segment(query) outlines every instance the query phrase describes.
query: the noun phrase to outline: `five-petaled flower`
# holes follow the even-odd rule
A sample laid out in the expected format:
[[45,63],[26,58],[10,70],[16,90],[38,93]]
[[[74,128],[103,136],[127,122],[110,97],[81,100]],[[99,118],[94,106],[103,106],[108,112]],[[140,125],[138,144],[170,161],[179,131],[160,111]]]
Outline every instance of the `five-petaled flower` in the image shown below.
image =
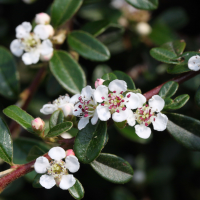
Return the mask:
[[[37,173],[42,174],[46,173],[47,174],[41,176],[39,181],[41,185],[47,189],[51,189],[52,187],[56,185],[60,187],[60,188],[64,190],[68,190],[70,188],[75,184],[76,180],[73,175],[69,174],[68,175],[68,170],[72,173],[74,173],[78,171],[80,167],[80,166],[79,162],[77,158],[74,154],[73,151],[69,151],[69,149],[66,153],[63,148],[59,147],[52,147],[48,153],[48,154],[52,160],[49,163],[49,161],[46,157],[42,156],[37,158],[35,164],[34,163],[34,168]],[[65,161],[62,160],[65,159]]]
[[199,71],[200,69],[200,56],[198,55],[194,55],[196,56],[192,56],[188,61],[188,68],[193,71]]

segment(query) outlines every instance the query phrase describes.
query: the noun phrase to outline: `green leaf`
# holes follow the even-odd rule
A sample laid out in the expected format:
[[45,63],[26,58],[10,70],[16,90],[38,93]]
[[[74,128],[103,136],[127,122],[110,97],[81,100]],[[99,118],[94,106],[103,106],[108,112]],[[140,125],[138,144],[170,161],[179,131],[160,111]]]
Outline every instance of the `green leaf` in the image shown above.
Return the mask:
[[73,123],[71,122],[65,122],[61,123],[55,126],[51,129],[50,130],[47,135],[46,137],[55,137],[71,129],[73,125]]
[[196,92],[195,97],[195,102],[198,107],[200,107],[200,86],[199,86]]
[[122,129],[126,127],[127,121],[126,120],[122,122],[114,122],[115,125],[120,129]]
[[87,164],[92,162],[99,154],[104,146],[104,144],[106,140],[107,131],[107,127],[106,122],[100,121],[98,121],[96,125],[92,125],[91,123],[87,124],[87,126],[78,132],[78,133],[75,140],[74,146],[74,150],[76,155],[80,162],[86,163]]
[[173,101],[171,98],[165,98],[164,101],[165,101],[165,105],[164,109],[165,111],[165,107],[166,107],[174,102]]
[[113,81],[113,80],[117,79],[117,76],[115,74],[111,73],[107,73],[103,75],[102,78],[102,79],[107,80]]
[[64,122],[64,114],[62,110],[57,110],[51,115],[49,123],[50,129],[51,129],[55,126],[59,124]]
[[181,95],[175,98],[172,103],[166,106],[165,105],[165,110],[174,110],[179,109],[185,105],[189,99],[190,98],[188,94],[184,94],[182,95]]
[[10,106],[3,110],[4,114],[8,117],[12,119],[18,123],[20,125],[26,130],[31,133],[35,134],[32,128],[31,122],[35,119],[34,118],[26,112],[17,106],[13,105]]
[[52,3],[51,12],[51,22],[55,28],[63,24],[71,18],[77,11],[80,7],[83,2],[83,0],[75,0],[77,1],[71,0],[55,0],[53,4]]
[[99,41],[91,35],[83,31],[72,31],[68,36],[68,43],[71,48],[85,58],[96,61],[105,61],[109,59],[110,57],[110,53],[106,46],[105,46]]
[[44,151],[40,148],[37,146],[33,146],[29,152],[27,158],[26,157],[27,162],[29,162],[33,160],[38,158],[38,157],[43,155],[44,153],[45,155],[45,151]]
[[179,64],[178,66],[178,64],[174,66],[173,65],[168,67],[167,69],[167,73],[172,74],[177,74],[184,73],[190,71],[191,71],[188,67],[188,65],[187,64],[183,65]]
[[109,80],[105,80],[103,83],[103,85],[107,86],[108,87],[111,81]]
[[17,70],[17,66],[13,56],[8,50],[3,47],[0,46],[0,94],[7,98],[12,99],[18,98],[17,97],[18,95],[20,90],[19,83],[19,76]]
[[141,90],[140,89],[136,89],[132,90],[128,89],[125,93],[122,93],[125,95],[130,92],[134,93],[138,93],[142,94]]
[[76,179],[76,183],[72,187],[68,189],[71,195],[76,199],[78,199],[78,200],[83,198],[84,196],[84,192],[85,194],[84,189],[81,183]]
[[60,84],[69,92],[73,94],[80,93],[83,87],[85,87],[86,83],[86,80],[85,75],[81,67],[80,66],[67,52],[63,51],[54,51],[54,54],[50,62],[50,67],[51,71]]
[[117,79],[122,80],[124,80],[127,84],[127,88],[130,89],[135,90],[136,88],[134,83],[130,76],[129,77],[126,73],[119,71],[114,71],[112,72],[116,75]]
[[180,114],[172,113],[168,113],[167,115],[169,119],[167,126],[167,129],[172,136],[181,144],[187,148],[191,150],[200,151],[200,121],[196,119],[186,116]]
[[157,9],[158,5],[158,0],[125,0],[134,7],[142,10],[153,10]]
[[13,147],[12,140],[11,138],[9,129],[7,125],[3,119],[1,117],[0,119],[0,158],[9,164],[12,165],[13,159]]
[[42,187],[39,182],[40,178],[43,174],[37,174],[34,179],[32,185],[34,188],[42,188]]
[[172,97],[176,92],[178,89],[179,85],[178,83],[173,81],[170,81],[168,82],[162,86],[162,87],[159,92],[159,97],[160,95],[163,99]]
[[107,180],[114,183],[121,183],[119,184],[125,183],[131,180],[133,176],[133,170],[129,163],[123,159],[117,156],[111,154],[101,153],[98,158],[91,163],[92,168],[102,177]]

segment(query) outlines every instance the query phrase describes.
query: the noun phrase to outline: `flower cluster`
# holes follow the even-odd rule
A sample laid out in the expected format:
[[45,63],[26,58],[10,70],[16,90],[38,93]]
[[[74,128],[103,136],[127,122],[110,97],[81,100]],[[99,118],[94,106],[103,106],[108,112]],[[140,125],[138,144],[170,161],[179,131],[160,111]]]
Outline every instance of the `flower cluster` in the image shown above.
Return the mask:
[[39,60],[44,61],[49,61],[53,54],[53,47],[52,42],[48,39],[50,38],[54,35],[54,31],[53,27],[49,24],[50,22],[50,18],[47,14],[43,13],[41,13],[36,15],[35,21],[37,25],[35,27],[31,33],[32,27],[32,25],[28,22],[24,22],[20,25],[16,27],[16,38],[18,39],[13,40],[10,45],[10,49],[13,54],[18,57],[22,56],[22,59],[25,65],[27,65],[36,64]]

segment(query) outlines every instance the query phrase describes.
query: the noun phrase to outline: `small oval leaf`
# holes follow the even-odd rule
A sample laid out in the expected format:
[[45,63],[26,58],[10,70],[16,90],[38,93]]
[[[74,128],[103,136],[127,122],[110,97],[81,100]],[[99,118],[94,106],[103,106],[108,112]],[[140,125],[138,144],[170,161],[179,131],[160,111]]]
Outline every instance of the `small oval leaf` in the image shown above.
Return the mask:
[[159,92],[159,97],[160,95],[163,99],[172,97],[176,92],[178,89],[179,85],[178,83],[173,81],[170,81],[168,82],[162,86],[162,87]]
[[76,179],[76,182],[73,187],[72,187],[68,189],[70,193],[74,198],[79,200],[83,198],[84,196],[84,189],[81,183]]
[[134,7],[142,10],[153,10],[157,9],[158,5],[158,0],[125,0]]
[[102,78],[102,79],[106,80],[110,80],[111,81],[117,79],[117,76],[115,74],[111,73],[107,73],[103,75]]
[[40,156],[41,156],[46,153],[46,152],[42,150],[42,149],[37,146],[33,146],[29,152],[26,159],[28,163],[29,162],[35,159],[36,159]]
[[51,115],[49,123],[50,129],[51,129],[55,126],[59,124],[64,122],[64,114],[62,110],[57,110]]

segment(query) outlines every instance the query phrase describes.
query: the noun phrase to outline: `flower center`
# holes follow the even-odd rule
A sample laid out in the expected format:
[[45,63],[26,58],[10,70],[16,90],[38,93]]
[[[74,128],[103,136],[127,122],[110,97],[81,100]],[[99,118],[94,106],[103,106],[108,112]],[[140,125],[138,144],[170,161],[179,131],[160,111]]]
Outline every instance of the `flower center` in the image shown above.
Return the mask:
[[64,95],[66,96],[61,96],[57,99],[53,101],[53,104],[59,106],[60,106],[65,103],[67,103],[69,102],[65,100],[65,97],[69,95]]

